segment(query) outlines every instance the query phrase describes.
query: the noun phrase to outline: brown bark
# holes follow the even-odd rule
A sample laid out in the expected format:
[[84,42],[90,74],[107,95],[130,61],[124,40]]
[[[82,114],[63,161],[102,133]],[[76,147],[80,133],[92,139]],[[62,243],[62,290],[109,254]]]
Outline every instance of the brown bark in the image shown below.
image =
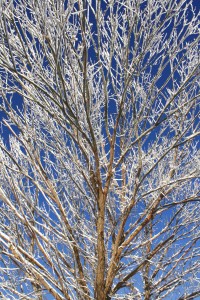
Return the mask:
[[[150,263],[148,260],[144,268],[144,288],[145,292],[144,297],[145,300],[150,300],[151,290],[151,285],[149,273],[150,269]],[[151,251],[151,241],[150,241],[152,237],[152,221],[150,221],[150,223],[146,226],[145,231],[146,237],[149,241],[146,246],[146,256],[148,257],[150,255]]]
[[104,300],[106,299],[105,292],[105,253],[104,236],[104,232],[105,212],[105,201],[103,193],[100,193],[98,208],[99,209],[97,223],[97,236],[98,234],[97,241],[97,260],[98,258],[97,265],[96,277],[95,290],[95,299],[98,300]]

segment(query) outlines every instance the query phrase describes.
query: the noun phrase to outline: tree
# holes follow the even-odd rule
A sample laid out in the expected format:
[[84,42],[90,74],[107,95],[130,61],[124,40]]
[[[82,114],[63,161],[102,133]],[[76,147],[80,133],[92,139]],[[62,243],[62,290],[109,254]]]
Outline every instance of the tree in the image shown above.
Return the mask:
[[198,11],[194,1],[184,0],[133,0],[109,1],[13,0],[1,0],[0,5],[0,80],[1,118],[0,162],[0,199],[1,203],[0,222],[1,271],[0,288],[2,299],[82,299],[86,300],[133,299],[194,299],[200,295],[200,259],[199,152],[198,138],[199,132],[199,96]]

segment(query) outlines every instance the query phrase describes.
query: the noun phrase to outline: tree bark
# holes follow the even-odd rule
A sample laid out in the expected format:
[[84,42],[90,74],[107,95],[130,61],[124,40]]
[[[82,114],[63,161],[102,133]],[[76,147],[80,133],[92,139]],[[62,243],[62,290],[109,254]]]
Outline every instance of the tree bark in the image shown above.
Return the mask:
[[97,241],[97,256],[98,260],[97,263],[95,291],[95,299],[98,300],[106,300],[105,289],[105,252],[104,237],[104,233],[105,213],[105,201],[103,193],[100,193],[98,208],[99,209],[97,223],[97,236],[98,234]]

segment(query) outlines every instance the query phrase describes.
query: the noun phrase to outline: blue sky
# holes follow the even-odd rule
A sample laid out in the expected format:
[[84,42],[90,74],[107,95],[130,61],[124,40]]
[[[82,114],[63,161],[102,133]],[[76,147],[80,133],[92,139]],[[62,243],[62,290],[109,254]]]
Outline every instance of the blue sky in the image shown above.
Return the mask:
[[[8,99],[10,102],[12,107],[16,110],[23,111],[23,100],[21,96],[15,94],[11,102],[8,95]],[[156,136],[159,132],[160,128],[158,127],[152,132],[143,144],[143,150],[147,150],[151,147],[149,145],[155,141]],[[168,63],[162,74],[159,78],[156,85],[159,89],[163,84],[170,73],[170,69]],[[7,147],[9,148],[9,136],[10,132],[6,126],[2,125],[1,130],[1,135]],[[109,116],[114,115],[115,117],[116,111],[116,104],[114,100],[110,101],[108,112],[109,112]],[[93,49],[92,46],[88,52],[88,60],[97,60]],[[151,71],[153,78],[157,71],[158,67],[154,66],[153,68],[146,69],[146,72]],[[136,280],[138,280],[138,287],[140,290],[142,283],[140,276],[141,275],[137,275]],[[199,1],[195,0],[193,2],[199,12],[200,5]],[[164,92],[173,85],[170,80],[164,89]],[[4,112],[0,112],[0,121],[7,117]],[[115,154],[118,158],[120,150],[119,147],[116,147]],[[173,22],[168,28],[166,33],[169,34],[172,29]],[[117,61],[113,60],[112,67],[114,70],[116,67],[116,62]],[[109,86],[111,95],[114,92],[111,83]],[[138,206],[138,211],[144,208],[143,203]],[[51,212],[52,219],[55,221],[56,220],[55,215]],[[18,135],[19,131],[15,126],[13,128]],[[93,24],[93,27],[94,33],[97,29],[95,24]],[[126,225],[127,229],[131,222],[129,220]],[[91,17],[89,22],[93,23],[94,18]],[[110,146],[107,144],[105,149],[108,151]],[[42,204],[44,199],[40,195],[40,200]],[[48,295],[47,298],[49,300],[54,299]],[[169,139],[172,137],[173,133],[170,132]],[[166,218],[170,215],[170,212],[168,211]],[[134,36],[131,40],[132,43],[134,43]],[[52,156],[51,159],[53,161],[56,159]],[[147,128],[150,126],[147,122],[146,127]],[[105,136],[105,131],[103,127],[103,133]],[[147,58],[144,58],[144,65]],[[121,139],[118,137],[117,142]],[[156,101],[154,107],[156,109]],[[139,110],[139,106],[135,108]],[[165,224],[161,224],[159,228]],[[111,134],[113,129],[110,129]],[[190,12],[188,12],[190,19]],[[120,73],[118,76],[120,80]],[[163,103],[165,100],[163,96]],[[106,69],[105,71],[105,77],[106,75]],[[119,174],[120,179],[121,174]],[[77,44],[80,41],[78,40]],[[175,79],[178,81],[178,78]],[[173,212],[173,209],[170,210]],[[190,37],[191,39],[194,37]],[[180,29],[181,31],[181,24]],[[190,40],[187,41],[190,42]],[[145,127],[145,121],[144,124]],[[56,171],[54,174],[55,175]]]

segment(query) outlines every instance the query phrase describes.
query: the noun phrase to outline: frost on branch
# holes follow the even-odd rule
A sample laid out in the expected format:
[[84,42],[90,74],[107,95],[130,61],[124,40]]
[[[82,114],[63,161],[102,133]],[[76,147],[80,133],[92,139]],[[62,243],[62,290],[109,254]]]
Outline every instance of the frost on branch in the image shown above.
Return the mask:
[[71,300],[152,299],[194,299],[200,295],[199,230],[200,219],[199,202],[199,72],[199,53],[198,9],[191,0],[159,1],[152,0],[126,1],[97,1],[91,0],[73,1],[15,1],[1,0],[0,5],[0,118],[1,125],[0,150],[0,291],[2,299],[66,299]]

